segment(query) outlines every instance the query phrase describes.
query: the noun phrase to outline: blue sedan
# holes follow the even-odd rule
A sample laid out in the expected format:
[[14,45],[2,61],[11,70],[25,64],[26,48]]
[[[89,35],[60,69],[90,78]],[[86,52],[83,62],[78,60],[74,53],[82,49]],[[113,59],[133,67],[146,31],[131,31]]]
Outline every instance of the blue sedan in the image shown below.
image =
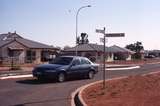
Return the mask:
[[33,72],[33,76],[39,79],[56,79],[60,82],[62,82],[66,80],[68,78],[85,77],[86,79],[86,77],[90,79],[94,78],[94,76],[98,71],[98,64],[96,64],[92,63],[89,59],[85,57],[73,56],[60,56],[62,57],[58,57],[52,61],[48,64],[45,64],[39,65],[33,69],[32,74]]

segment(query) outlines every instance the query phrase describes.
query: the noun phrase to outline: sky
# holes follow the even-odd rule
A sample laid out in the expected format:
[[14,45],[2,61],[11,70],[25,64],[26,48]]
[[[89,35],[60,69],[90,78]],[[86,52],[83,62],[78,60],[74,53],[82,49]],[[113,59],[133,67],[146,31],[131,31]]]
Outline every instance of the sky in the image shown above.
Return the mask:
[[76,14],[78,9],[83,6],[91,5],[91,7],[81,9],[78,16],[78,35],[83,32],[89,34],[89,42],[92,43],[102,44],[99,39],[104,36],[103,35],[95,32],[96,29],[101,29],[106,28],[106,33],[125,33],[125,37],[117,38],[107,38],[106,46],[117,45],[123,47],[129,44],[134,43],[139,40],[143,45],[146,50],[160,49],[160,15],[160,0],[0,0],[0,34],[4,33],[13,32],[15,31],[23,37],[32,40],[36,41],[50,45],[61,47],[67,46],[75,46],[76,32]]

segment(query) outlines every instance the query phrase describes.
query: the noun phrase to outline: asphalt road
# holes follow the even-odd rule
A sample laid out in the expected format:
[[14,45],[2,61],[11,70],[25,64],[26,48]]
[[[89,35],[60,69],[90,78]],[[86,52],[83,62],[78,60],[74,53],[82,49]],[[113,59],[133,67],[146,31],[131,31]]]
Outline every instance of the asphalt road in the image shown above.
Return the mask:
[[[75,89],[85,84],[102,79],[102,72],[100,71],[95,77],[95,78],[91,80],[85,79],[73,79],[69,81],[67,81],[63,83],[57,83],[53,81],[46,81],[40,82],[33,78],[24,78],[12,79],[0,80],[0,106],[70,106],[71,94]],[[143,65],[140,69],[124,70],[120,70],[108,71],[106,72],[106,76],[107,78],[111,78],[123,76],[143,74],[151,72],[160,70],[160,64],[148,65],[150,64],[146,65]]]

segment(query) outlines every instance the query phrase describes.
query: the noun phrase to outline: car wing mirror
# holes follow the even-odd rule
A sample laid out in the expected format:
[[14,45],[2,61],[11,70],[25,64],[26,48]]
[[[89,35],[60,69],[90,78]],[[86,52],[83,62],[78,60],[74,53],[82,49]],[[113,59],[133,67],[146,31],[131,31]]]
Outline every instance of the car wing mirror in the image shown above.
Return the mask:
[[76,63],[74,61],[71,65],[71,67],[74,66],[76,66]]

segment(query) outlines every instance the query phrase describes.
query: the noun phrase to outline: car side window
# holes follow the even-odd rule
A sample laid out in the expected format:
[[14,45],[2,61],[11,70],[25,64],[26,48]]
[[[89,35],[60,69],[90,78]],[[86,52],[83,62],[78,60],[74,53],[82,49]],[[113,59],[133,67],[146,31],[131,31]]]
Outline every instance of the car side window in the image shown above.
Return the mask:
[[79,59],[75,59],[72,64],[74,65],[72,66],[80,65],[80,60]]
[[90,62],[86,59],[81,59],[81,63],[82,65],[85,64],[90,64]]

